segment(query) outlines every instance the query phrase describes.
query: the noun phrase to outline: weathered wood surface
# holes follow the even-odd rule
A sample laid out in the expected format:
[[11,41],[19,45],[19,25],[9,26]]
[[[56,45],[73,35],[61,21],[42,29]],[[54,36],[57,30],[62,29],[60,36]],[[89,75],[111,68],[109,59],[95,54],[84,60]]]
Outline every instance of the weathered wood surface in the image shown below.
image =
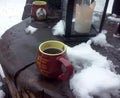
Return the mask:
[[[36,93],[38,93],[34,95],[39,95],[35,98],[41,98],[47,98],[47,96],[49,96],[48,98],[54,97],[58,98],[57,96],[61,96],[59,98],[65,98],[62,96],[65,96],[65,93],[69,91],[72,94],[68,86],[69,86],[68,81],[62,83],[58,81],[53,82],[53,81],[51,82],[47,80],[47,81],[43,79],[43,82],[40,78],[40,75],[36,69],[36,66],[34,65],[30,65],[34,68],[29,67],[24,70],[24,68],[33,62],[35,62],[36,56],[38,51],[38,47],[41,42],[52,39],[56,39],[59,40],[58,38],[52,35],[51,28],[52,27],[56,24],[58,20],[48,20],[45,22],[31,22],[31,18],[28,18],[21,23],[7,30],[0,41],[0,61],[4,70],[8,76],[9,84],[12,83],[10,84],[16,83],[10,88],[17,89],[15,86],[18,86],[21,91],[27,89],[32,92]],[[29,25],[31,25],[35,27],[39,28],[39,29],[36,33],[32,35],[30,34],[26,34],[24,30]],[[67,96],[71,96],[69,94],[69,92]],[[9,82],[12,80],[13,83]],[[46,97],[43,97],[44,95]],[[72,95],[71,98],[73,98]],[[22,74],[19,73],[24,73]],[[44,86],[43,84],[44,82]],[[39,96],[43,96],[41,97]],[[32,70],[34,71],[31,71]],[[24,76],[21,76],[22,75]],[[22,83],[23,82],[25,83]],[[64,88],[66,89],[63,89]],[[44,94],[45,93],[47,94]],[[62,94],[64,95],[61,95]]]
[[[74,98],[74,96],[72,93],[72,92],[69,87],[69,81],[62,81],[45,79],[43,76],[41,76],[37,69],[35,64],[31,62],[35,62],[36,56],[38,51],[38,47],[40,43],[46,40],[54,39],[63,41],[61,38],[53,36],[51,30],[51,28],[55,25],[58,20],[48,20],[45,22],[37,22],[31,21],[31,18],[27,18],[27,19],[20,23],[7,30],[0,40],[0,64],[1,62],[3,68],[7,75],[9,86],[11,86],[11,88],[15,88],[11,91],[19,91],[15,93],[17,93],[15,98],[63,98]],[[111,24],[107,22],[106,23],[104,27],[108,32],[107,35],[107,41],[115,47],[113,48],[105,48],[98,46],[92,45],[92,46],[95,50],[99,52],[103,55],[108,57],[115,65],[119,65],[120,67],[120,51],[116,50],[119,48],[120,48],[120,39],[114,38],[112,36],[116,29],[116,25],[113,23]],[[26,34],[24,30],[29,24],[40,29],[36,32],[36,33],[32,35],[30,34]],[[72,46],[75,45],[80,43],[78,42],[64,42],[67,44]],[[120,68],[115,69],[119,72],[120,72]],[[29,64],[31,64],[32,65],[28,67]],[[12,84],[13,86],[10,85]]]
[[[38,47],[40,43],[46,40],[52,39],[56,39],[52,37],[51,29],[48,27],[54,25],[54,20],[49,20],[45,23],[46,22],[38,22],[31,23],[31,19],[28,19],[13,27],[7,31],[6,32],[2,37],[2,39],[0,41],[0,61],[6,71],[6,72],[10,73],[11,76],[14,77],[16,73],[17,72],[24,67],[34,61],[35,61],[36,55],[38,51]],[[26,32],[24,31],[27,26],[31,25],[40,29],[34,34],[34,36],[30,34],[26,34]],[[7,67],[10,66],[9,68]]]

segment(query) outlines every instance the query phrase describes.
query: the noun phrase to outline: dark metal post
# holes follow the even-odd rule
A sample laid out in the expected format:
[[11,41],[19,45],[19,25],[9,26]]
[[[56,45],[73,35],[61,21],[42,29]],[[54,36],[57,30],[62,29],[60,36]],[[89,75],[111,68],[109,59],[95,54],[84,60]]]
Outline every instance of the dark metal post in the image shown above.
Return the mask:
[[103,13],[101,22],[99,30],[100,33],[102,31],[103,25],[105,20],[107,8],[108,6],[109,0],[106,0],[106,1]]
[[71,32],[72,24],[73,15],[74,5],[75,0],[68,0],[67,6],[67,10],[65,11],[67,11],[66,15],[65,28],[65,37],[68,38],[71,36]]

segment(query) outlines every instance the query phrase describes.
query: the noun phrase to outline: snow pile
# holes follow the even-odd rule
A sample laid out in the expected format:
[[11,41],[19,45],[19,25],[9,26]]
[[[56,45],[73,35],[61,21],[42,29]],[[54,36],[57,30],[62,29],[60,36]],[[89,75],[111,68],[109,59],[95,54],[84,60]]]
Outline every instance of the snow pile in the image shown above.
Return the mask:
[[111,95],[116,96],[115,98],[120,98],[120,94],[119,96],[120,90],[119,92],[120,86],[120,75],[118,75],[111,71],[107,69],[103,68],[95,67],[96,66],[93,66],[89,67],[85,69],[84,69],[79,73],[75,74],[71,80],[70,79],[70,84],[71,88],[73,91],[73,92],[77,97],[75,98],[93,98],[93,96],[99,96],[101,98],[111,98],[110,94]]
[[102,30],[101,34],[100,32],[96,37],[91,38],[91,41],[96,45],[100,45],[102,47],[107,47],[105,46],[110,47],[114,47],[108,43],[107,42],[106,38],[107,40],[106,36],[107,32],[106,30]]
[[106,59],[108,58],[104,56],[92,49],[90,45],[86,43],[82,43],[78,45],[73,47],[68,47],[67,50],[67,55],[72,63],[73,63],[74,67],[76,68],[76,67],[80,69],[81,68],[85,68],[89,67],[93,65],[99,67],[109,69],[113,67],[112,64],[112,62]]
[[111,95],[117,97],[115,98],[119,98],[120,97],[119,92],[120,94],[119,88],[120,90],[120,75],[118,75],[115,71],[115,65],[113,65],[112,61],[108,60],[107,57],[106,57],[102,55],[98,52],[92,49],[91,45],[92,41],[95,45],[99,45],[103,47],[106,46],[104,47],[112,46],[108,43],[107,43],[105,35],[106,34],[105,31],[102,33],[101,33],[97,36],[91,39],[87,42],[86,43],[82,43],[73,47],[69,47],[68,45],[67,51],[67,55],[69,59],[72,63],[75,69],[75,72],[73,76],[70,80],[70,87],[77,98],[94,98],[94,96],[97,96],[101,98],[111,98]]
[[60,20],[53,28],[53,35],[58,35],[62,36],[65,35],[64,29],[65,25],[65,24],[64,20]]

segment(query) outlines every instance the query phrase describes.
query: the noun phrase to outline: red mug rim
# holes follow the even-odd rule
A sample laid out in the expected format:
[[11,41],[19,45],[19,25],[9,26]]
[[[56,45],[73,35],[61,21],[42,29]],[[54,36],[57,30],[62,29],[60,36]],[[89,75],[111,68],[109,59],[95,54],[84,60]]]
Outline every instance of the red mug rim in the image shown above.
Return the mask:
[[46,5],[48,3],[44,1],[35,1],[31,3],[34,5]]

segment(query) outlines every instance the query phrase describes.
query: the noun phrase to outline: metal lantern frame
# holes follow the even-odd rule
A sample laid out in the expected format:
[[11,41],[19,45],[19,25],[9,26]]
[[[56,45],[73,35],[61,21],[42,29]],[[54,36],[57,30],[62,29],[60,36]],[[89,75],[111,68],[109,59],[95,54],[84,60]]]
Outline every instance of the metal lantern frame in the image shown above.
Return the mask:
[[[95,26],[91,26],[92,30],[92,32],[91,30],[88,34],[84,34],[74,35],[72,33],[72,24],[73,14],[74,8],[75,0],[68,0],[67,5],[66,11],[65,22],[65,39],[69,40],[70,41],[85,41],[89,39],[91,37],[95,36],[102,31],[102,30],[104,23],[107,9],[109,1],[110,0],[106,0],[105,5],[103,11],[102,18],[100,22],[100,26],[98,31],[93,27]],[[90,2],[94,2],[94,0],[93,0]]]

